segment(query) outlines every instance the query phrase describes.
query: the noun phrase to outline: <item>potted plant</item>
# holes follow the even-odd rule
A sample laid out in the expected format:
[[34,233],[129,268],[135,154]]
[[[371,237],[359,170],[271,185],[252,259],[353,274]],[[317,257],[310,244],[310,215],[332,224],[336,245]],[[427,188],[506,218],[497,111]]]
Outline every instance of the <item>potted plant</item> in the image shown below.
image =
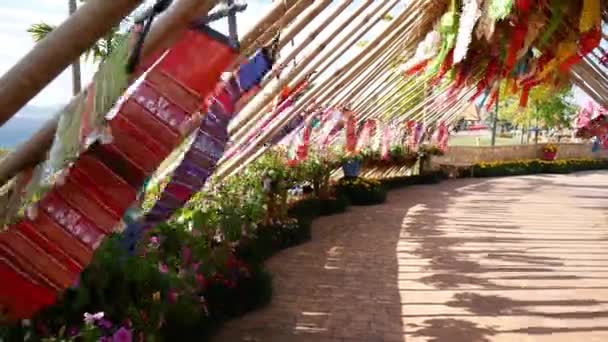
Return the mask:
[[361,161],[362,159],[360,155],[356,154],[346,154],[342,159],[342,168],[344,173],[344,177],[349,178],[355,178],[359,176],[361,169]]
[[546,144],[543,148],[543,159],[547,161],[551,161],[555,160],[557,153],[558,149],[556,145],[549,143],[550,144]]

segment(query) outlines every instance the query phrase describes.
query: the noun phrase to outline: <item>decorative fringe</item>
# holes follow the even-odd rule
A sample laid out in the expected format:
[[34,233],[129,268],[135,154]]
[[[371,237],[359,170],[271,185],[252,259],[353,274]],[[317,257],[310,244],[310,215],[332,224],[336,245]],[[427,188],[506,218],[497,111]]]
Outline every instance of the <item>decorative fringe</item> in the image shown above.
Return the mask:
[[489,16],[490,1],[486,0],[483,4],[483,9],[475,32],[478,39],[485,38],[488,42],[492,40],[492,36],[494,35],[495,27],[496,24],[494,19]]
[[601,4],[600,0],[583,0],[583,5],[581,14],[580,19],[579,28],[580,32],[587,32],[601,27]]
[[457,64],[466,58],[468,48],[471,42],[473,30],[481,15],[480,0],[465,0],[457,36],[453,56],[453,63]]
[[489,1],[489,9],[488,16],[496,21],[505,19],[511,12],[513,8],[513,0],[486,0]]

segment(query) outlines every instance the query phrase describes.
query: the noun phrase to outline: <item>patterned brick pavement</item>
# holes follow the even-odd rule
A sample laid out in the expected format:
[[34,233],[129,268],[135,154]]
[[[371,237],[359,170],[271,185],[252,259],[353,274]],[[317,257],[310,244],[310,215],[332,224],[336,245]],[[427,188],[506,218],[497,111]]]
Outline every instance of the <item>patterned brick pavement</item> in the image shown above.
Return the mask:
[[270,306],[228,323],[213,341],[218,342],[255,341],[281,342],[317,341],[321,342],[406,341],[461,342],[510,341],[608,341],[608,172],[570,175],[550,175],[480,180],[455,180],[431,186],[419,186],[391,192],[388,203],[381,206],[354,208],[345,214],[322,218],[315,222],[312,242],[282,252],[268,261],[267,266],[274,275],[274,296]]

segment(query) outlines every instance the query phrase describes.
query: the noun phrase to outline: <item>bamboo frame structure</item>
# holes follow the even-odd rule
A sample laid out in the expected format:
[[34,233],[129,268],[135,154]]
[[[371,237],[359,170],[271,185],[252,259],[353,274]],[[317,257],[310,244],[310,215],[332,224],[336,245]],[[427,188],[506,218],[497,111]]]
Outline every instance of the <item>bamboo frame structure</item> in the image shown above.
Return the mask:
[[[404,24],[405,19],[412,17],[411,13],[423,6],[417,1],[413,8],[409,8],[401,14],[388,27],[379,37],[388,35],[387,42],[382,39],[376,38],[362,51],[348,63],[334,73],[335,78],[331,78],[315,89],[325,89],[324,96],[335,88],[332,81],[339,77],[343,80],[338,85],[343,84],[355,75],[359,74],[362,70],[362,65],[378,56],[382,50],[387,48],[390,44],[395,42],[395,37],[403,33],[407,23]],[[233,163],[220,165],[217,175],[220,178],[235,172],[235,170],[239,170],[253,160],[262,153],[265,148],[261,147],[260,144],[271,136],[286,123],[289,117],[289,113],[280,120],[270,127],[256,139],[245,152],[232,158]],[[315,93],[312,91],[307,94],[295,108],[289,111],[291,113],[296,112],[308,105]],[[370,51],[370,46],[376,47],[369,57],[361,58]],[[253,152],[253,156],[245,160],[242,159]],[[352,68],[350,72],[344,72],[348,67]],[[383,44],[377,45],[378,41],[383,41]],[[358,65],[353,72],[352,66]],[[259,151],[253,151],[259,147]],[[358,63],[355,62],[362,61]]]

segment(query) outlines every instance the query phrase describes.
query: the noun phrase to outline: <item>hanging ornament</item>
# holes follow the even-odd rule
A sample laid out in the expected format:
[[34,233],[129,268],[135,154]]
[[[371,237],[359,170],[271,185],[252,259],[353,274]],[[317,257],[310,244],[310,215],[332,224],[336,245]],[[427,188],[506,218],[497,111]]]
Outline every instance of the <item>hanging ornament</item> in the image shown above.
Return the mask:
[[585,56],[593,51],[600,44],[602,37],[601,33],[599,29],[594,29],[592,30],[581,34],[579,38],[578,47],[577,53],[573,54],[559,65],[559,69],[564,73],[568,73],[571,67],[579,63]]
[[531,0],[515,0],[515,6],[517,10],[521,13],[526,14],[530,11],[532,4],[531,5]]
[[580,32],[587,32],[601,27],[601,13],[602,13],[600,0],[583,0],[583,5],[581,14],[580,19],[579,28]]
[[452,0],[451,3],[450,10],[443,15],[440,22],[440,26],[439,30],[441,34],[442,44],[438,54],[429,65],[427,71],[427,75],[435,75],[454,46],[456,41],[456,36],[458,29],[459,17],[456,4],[456,0]]
[[511,39],[508,45],[508,51],[506,56],[505,65],[505,72],[510,72],[514,66],[516,62],[518,53],[523,48],[528,28],[528,21],[527,16],[523,16],[519,21],[513,28],[511,34]]
[[481,15],[480,0],[465,0],[463,6],[462,13],[460,21],[454,50],[453,63],[457,64],[464,60],[467,54],[468,49],[471,42],[473,30]]
[[519,51],[517,55],[517,59],[522,58],[527,52],[531,53],[531,47],[534,41],[537,39],[546,23],[544,16],[537,12],[531,15],[528,22],[528,27],[526,35],[523,43],[523,47]]
[[551,3],[551,8],[553,9],[551,18],[544,32],[540,37],[537,45],[536,46],[540,49],[544,48],[547,44],[561,23],[563,18],[564,13],[562,4],[564,0],[553,0]]
[[401,71],[408,75],[414,75],[425,69],[430,59],[436,56],[441,45],[441,36],[439,32],[435,30],[433,30],[428,33],[423,41],[417,47],[414,57],[400,67]]
[[477,38],[480,39],[484,38],[487,42],[491,41],[495,30],[496,22],[494,19],[489,16],[490,1],[486,0],[483,4],[483,9],[482,9],[480,18],[479,18],[475,33]]

